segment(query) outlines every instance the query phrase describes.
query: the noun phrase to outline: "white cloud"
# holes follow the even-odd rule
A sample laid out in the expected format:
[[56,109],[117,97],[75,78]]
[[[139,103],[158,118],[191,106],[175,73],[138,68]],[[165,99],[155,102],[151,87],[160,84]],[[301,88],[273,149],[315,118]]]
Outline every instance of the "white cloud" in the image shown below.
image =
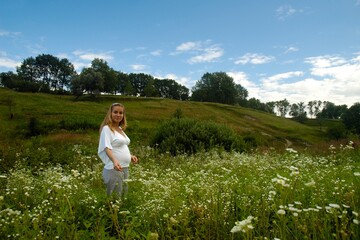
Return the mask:
[[183,43],[176,47],[176,51],[170,54],[171,55],[177,55],[183,53],[187,53],[194,56],[191,57],[186,61],[190,64],[200,63],[207,62],[214,62],[224,55],[224,50],[217,44],[212,44],[211,46],[211,40],[205,40],[207,41],[187,42]]
[[209,62],[213,62],[215,61],[222,56],[223,56],[224,52],[222,48],[216,46],[212,46],[203,50],[203,52],[199,55],[192,57],[188,60],[188,63],[192,64],[196,63]]
[[141,71],[145,70],[147,66],[146,65],[138,64],[134,64],[129,66],[135,71]]
[[244,72],[227,72],[227,75],[233,78],[234,82],[237,84],[239,84],[246,88],[252,88],[256,86],[255,84],[250,81],[249,80],[247,74]]
[[329,101],[338,105],[345,104],[349,106],[360,101],[360,55],[358,52],[354,58],[348,59],[336,56],[319,56],[305,59],[305,63],[310,63],[312,67],[309,72],[312,76],[303,78],[306,73],[299,71],[289,72],[277,74],[266,78],[261,79],[260,84],[253,88],[249,93],[250,97],[255,97],[264,102],[280,100],[286,98],[291,103],[307,102],[313,100]]
[[308,58],[306,61],[314,66],[311,69],[311,74],[317,77],[321,77],[328,80],[328,84],[331,84],[332,92],[333,96],[338,96],[339,99],[342,96],[346,96],[353,101],[360,102],[360,54],[356,53],[357,56],[351,59],[347,59],[335,56],[321,56],[313,58]]
[[109,61],[113,59],[113,57],[109,52],[105,53],[93,53],[80,50],[77,50],[73,52],[73,54],[80,58],[80,59],[90,61],[94,60],[96,58],[101,59],[107,61]]
[[0,56],[0,67],[11,69],[16,69],[16,67],[22,65],[20,64],[22,63],[17,61],[6,57]]
[[152,51],[150,54],[153,56],[160,56],[162,54],[162,50],[154,50],[156,51]]
[[195,50],[199,50],[200,49],[202,44],[201,43],[200,41],[196,42],[187,42],[180,44],[177,48],[176,46],[176,51],[179,52],[183,52]]
[[271,56],[261,55],[263,54],[251,53],[247,53],[234,62],[236,64],[242,64],[242,65],[250,63],[251,64],[264,64],[272,61],[275,60],[275,57]]
[[299,71],[294,71],[296,72],[288,72],[274,75],[267,78],[262,79],[262,84],[266,86],[269,85],[279,82],[283,80],[290,79],[288,78],[298,77],[303,75],[303,72]]
[[325,55],[325,56],[310,57],[310,58],[305,59],[305,62],[313,65],[315,69],[316,68],[324,68],[341,65],[346,63],[346,59],[336,56]]

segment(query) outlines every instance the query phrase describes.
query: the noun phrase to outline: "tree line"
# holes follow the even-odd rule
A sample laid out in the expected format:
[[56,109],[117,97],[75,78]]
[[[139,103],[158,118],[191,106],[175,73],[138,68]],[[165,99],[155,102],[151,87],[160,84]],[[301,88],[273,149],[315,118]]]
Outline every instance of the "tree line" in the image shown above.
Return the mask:
[[102,93],[109,94],[118,94],[130,96],[151,97],[159,97],[180,100],[188,100],[206,102],[213,102],[246,107],[274,114],[283,117],[290,117],[299,122],[304,122],[308,117],[319,119],[341,119],[346,127],[355,133],[360,133],[360,103],[356,103],[349,108],[345,105],[336,105],[329,101],[324,101],[314,100],[307,103],[301,102],[292,104],[286,99],[263,103],[259,99],[253,98],[248,99],[248,90],[241,85],[234,82],[233,78],[223,72],[205,73],[196,83],[191,92],[191,96],[189,89],[172,79],[158,79],[148,74],[140,73],[125,73],[112,69],[104,60],[95,58],[91,63],[90,67],[83,68],[79,75],[75,70],[73,65],[67,58],[61,59],[49,54],[41,54],[34,58],[30,57],[24,60],[16,70],[16,73],[10,72],[0,73],[0,84],[5,87],[19,91],[34,92],[41,92],[63,94],[72,94],[77,97],[87,94],[97,96]]
[[8,88],[24,92],[39,92],[63,94],[72,94],[79,97],[85,94],[96,96],[103,93],[108,94],[121,94],[131,96],[154,97],[160,97],[181,100],[189,100],[189,89],[182,85],[171,79],[157,79],[150,75],[142,73],[132,73],[128,74],[115,70],[109,66],[107,62],[101,59],[95,59],[91,62],[91,66],[82,69],[81,74],[76,72],[72,63],[65,58],[61,59],[49,54],[41,54],[34,58],[30,57],[24,60],[16,70],[16,73],[12,72],[8,72],[0,73],[1,85]]

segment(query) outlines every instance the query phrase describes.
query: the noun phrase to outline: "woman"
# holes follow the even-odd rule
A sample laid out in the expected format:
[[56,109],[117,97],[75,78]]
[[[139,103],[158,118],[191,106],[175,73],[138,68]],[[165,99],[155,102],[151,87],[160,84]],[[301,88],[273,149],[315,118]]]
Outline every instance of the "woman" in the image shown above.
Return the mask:
[[98,150],[98,154],[104,164],[103,175],[104,183],[106,184],[107,194],[110,195],[113,193],[119,195],[127,193],[127,184],[123,181],[129,178],[129,168],[130,162],[136,163],[138,162],[138,158],[130,153],[128,146],[130,142],[130,140],[124,131],[127,126],[125,107],[119,103],[113,103],[110,107],[100,127],[100,136]]

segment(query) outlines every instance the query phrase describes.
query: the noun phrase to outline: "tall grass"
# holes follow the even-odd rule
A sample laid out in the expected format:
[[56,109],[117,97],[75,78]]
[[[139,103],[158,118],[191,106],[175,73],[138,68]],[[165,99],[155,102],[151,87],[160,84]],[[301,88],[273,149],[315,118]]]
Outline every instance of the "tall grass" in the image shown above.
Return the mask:
[[132,166],[129,184],[129,192],[125,200],[106,196],[101,177],[102,165],[97,157],[86,146],[76,145],[66,155],[75,157],[72,164],[66,166],[56,165],[39,165],[35,170],[24,166],[22,155],[17,155],[15,167],[8,174],[0,175],[0,239],[7,239],[358,239],[360,235],[359,221],[360,205],[360,172],[359,151],[351,143],[339,147],[329,146],[329,155],[320,157],[301,154],[290,148],[283,154],[271,152],[250,154],[220,151],[202,152],[191,156],[179,155],[174,157],[164,154],[158,154],[150,148],[140,147],[135,150],[140,159],[140,164]]

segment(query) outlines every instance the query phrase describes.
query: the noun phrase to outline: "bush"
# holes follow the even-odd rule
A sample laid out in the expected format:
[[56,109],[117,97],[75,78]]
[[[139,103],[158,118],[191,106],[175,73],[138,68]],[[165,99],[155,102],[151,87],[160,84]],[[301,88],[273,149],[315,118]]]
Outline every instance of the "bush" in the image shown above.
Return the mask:
[[327,133],[329,138],[332,139],[338,140],[346,138],[347,134],[347,132],[344,125],[342,124],[337,125],[339,126],[332,126],[328,128]]
[[230,128],[213,122],[205,121],[198,121],[193,119],[183,118],[175,118],[161,124],[156,131],[151,141],[150,145],[156,148],[163,153],[168,152],[174,155],[185,153],[188,154],[193,154],[202,151],[206,151],[215,148],[221,148],[227,151],[237,151],[241,152],[244,151],[245,145],[243,139],[239,136]]

